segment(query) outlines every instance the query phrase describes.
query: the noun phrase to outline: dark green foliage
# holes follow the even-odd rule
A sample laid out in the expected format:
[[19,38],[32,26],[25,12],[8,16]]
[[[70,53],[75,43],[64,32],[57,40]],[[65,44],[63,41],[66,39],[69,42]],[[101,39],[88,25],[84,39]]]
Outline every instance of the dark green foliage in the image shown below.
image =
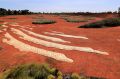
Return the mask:
[[0,16],[11,15],[22,15],[31,14],[33,13],[28,10],[13,10],[7,9],[9,10],[2,8],[0,8]]
[[101,21],[95,22],[78,27],[80,28],[99,28],[108,27],[112,27],[119,26],[120,24],[120,18],[108,18],[110,19],[106,19]]
[[53,20],[43,19],[38,19],[34,21],[33,20],[32,24],[52,24],[57,22]]

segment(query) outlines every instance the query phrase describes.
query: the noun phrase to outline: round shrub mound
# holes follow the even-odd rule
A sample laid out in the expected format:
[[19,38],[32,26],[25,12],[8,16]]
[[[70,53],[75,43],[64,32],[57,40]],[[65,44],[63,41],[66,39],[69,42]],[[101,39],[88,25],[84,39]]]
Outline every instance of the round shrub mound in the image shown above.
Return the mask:
[[108,18],[110,19],[106,19],[101,21],[95,22],[78,27],[80,28],[98,28],[111,27],[120,26],[120,18]]
[[53,20],[42,19],[38,19],[34,21],[33,20],[32,24],[52,24],[57,22]]

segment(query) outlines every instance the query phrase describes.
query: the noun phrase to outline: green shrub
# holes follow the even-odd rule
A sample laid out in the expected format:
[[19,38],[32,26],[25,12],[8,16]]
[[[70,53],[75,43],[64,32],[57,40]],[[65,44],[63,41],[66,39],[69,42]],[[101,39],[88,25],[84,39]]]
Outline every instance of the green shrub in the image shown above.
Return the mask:
[[73,22],[77,23],[82,22],[87,22],[89,20],[83,19],[79,19],[67,18],[63,18],[68,22]]
[[36,20],[35,20],[31,23],[34,24],[52,24],[57,22],[53,20],[42,19],[38,19]]
[[46,64],[27,64],[25,65],[19,66],[9,71],[6,77],[4,78],[7,79],[27,79],[25,78],[30,79],[48,79],[46,78],[50,75],[55,75],[51,73],[54,73],[54,71],[51,72],[51,68]]
[[111,18],[107,19],[100,21],[87,24],[79,27],[80,28],[99,28],[108,27],[112,27],[119,26],[120,24],[120,18]]
[[[61,79],[68,78],[67,76],[65,77],[66,74],[63,75],[62,72],[58,71],[57,73],[55,68],[50,68],[48,64],[24,64],[26,65],[21,65],[17,67],[6,71],[2,74],[0,74],[0,79]],[[105,79],[103,78],[92,77],[80,76],[76,73],[72,73],[72,75],[69,74],[69,78],[71,79]],[[57,75],[55,75],[56,72]]]
[[57,76],[62,76],[63,75],[62,72],[58,71]]
[[63,79],[63,77],[62,76],[58,76],[57,79]]

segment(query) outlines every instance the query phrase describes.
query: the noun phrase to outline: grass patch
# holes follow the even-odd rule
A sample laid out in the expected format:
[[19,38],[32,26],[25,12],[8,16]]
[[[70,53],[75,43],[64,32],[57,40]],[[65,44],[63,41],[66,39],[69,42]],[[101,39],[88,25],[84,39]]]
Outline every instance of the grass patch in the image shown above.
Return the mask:
[[33,21],[32,24],[52,24],[57,22],[53,20],[43,19],[37,19]]
[[26,65],[22,65],[17,67],[13,69],[12,69],[4,75],[4,79],[48,79],[46,78],[50,75],[56,76],[55,72],[56,74],[57,72],[56,73],[57,69],[53,68],[50,68],[49,65],[45,64],[24,64]]
[[66,21],[69,22],[79,23],[80,22],[87,22],[89,20],[83,19],[75,19],[69,18],[65,18]]
[[51,68],[48,64],[24,64],[26,65],[21,65],[15,68],[11,69],[8,70],[1,74],[0,75],[0,79],[102,79],[104,78],[90,77],[84,76],[80,76],[80,75],[76,73],[68,74],[69,75],[65,74],[64,74],[60,71],[55,68]]
[[91,23],[78,27],[80,28],[100,28],[111,27],[120,26],[120,18],[108,18],[110,19],[106,19],[104,20]]
[[72,22],[76,23],[83,22],[87,22],[91,20],[92,20],[96,19],[94,17],[90,17],[78,16],[66,16],[61,18],[65,20],[68,22]]

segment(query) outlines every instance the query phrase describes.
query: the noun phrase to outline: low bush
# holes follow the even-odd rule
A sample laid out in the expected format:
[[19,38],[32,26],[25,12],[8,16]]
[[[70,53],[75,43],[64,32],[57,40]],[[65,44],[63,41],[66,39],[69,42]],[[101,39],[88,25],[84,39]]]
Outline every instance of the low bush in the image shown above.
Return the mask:
[[108,19],[103,20],[101,21],[95,22],[78,27],[80,28],[98,28],[111,27],[119,26],[120,24],[120,18],[110,18]]
[[63,74],[61,74],[63,73],[54,68],[49,67],[49,65],[47,64],[24,64],[26,65],[21,65],[17,67],[6,71],[2,74],[0,74],[0,79],[102,79],[104,78],[90,77],[81,76],[76,73],[68,74],[69,75]]
[[38,19],[36,20],[35,20],[31,23],[34,24],[52,24],[57,22],[53,20],[43,19]]
[[70,18],[66,18],[64,19],[68,22],[73,22],[77,23],[82,22],[87,22],[89,20],[83,19],[74,19]]
[[79,75],[77,73],[73,73],[71,76],[71,79],[81,79]]
[[46,64],[27,64],[25,65],[19,66],[9,71],[5,78],[6,79],[47,79],[49,75],[51,79],[51,77],[50,75],[52,75],[54,76],[55,68],[53,71],[52,68],[51,68]]

